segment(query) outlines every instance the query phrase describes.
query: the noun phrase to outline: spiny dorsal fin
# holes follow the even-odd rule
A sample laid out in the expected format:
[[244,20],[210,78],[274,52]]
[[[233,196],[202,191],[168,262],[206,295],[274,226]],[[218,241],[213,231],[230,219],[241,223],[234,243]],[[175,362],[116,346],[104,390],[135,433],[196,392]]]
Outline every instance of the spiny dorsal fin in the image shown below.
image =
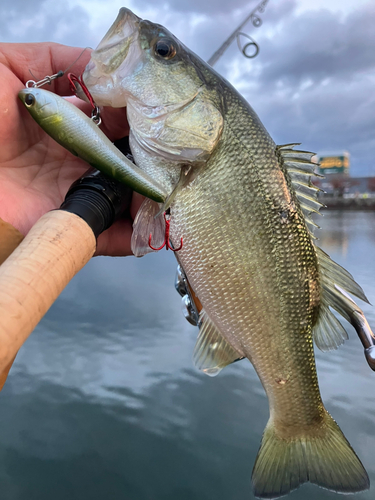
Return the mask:
[[[360,328],[355,315],[359,314],[364,317],[362,310],[357,305],[346,293],[349,292],[366,302],[368,301],[362,289],[355,281],[351,274],[331,259],[324,251],[315,246],[320,267],[321,285],[322,290],[319,316],[313,330],[313,337],[317,347],[323,351],[335,349],[345,341],[348,337],[347,333],[341,324],[329,309],[331,307],[352,324],[356,329]],[[366,321],[366,328],[369,327]]]
[[[347,271],[330,259],[328,255],[319,248],[315,246],[320,267],[321,281],[321,303],[319,316],[313,330],[314,340],[318,348],[324,351],[335,349],[348,338],[347,332],[330,310],[330,306],[334,309],[352,324],[360,335],[359,329],[365,329],[371,331],[362,311],[345,293],[349,292],[368,303],[367,298],[361,288]],[[276,153],[282,161],[289,175],[302,209],[311,237],[315,239],[313,233],[314,227],[318,227],[310,217],[312,213],[319,213],[320,207],[324,205],[318,200],[317,193],[321,190],[312,184],[311,178],[318,175],[314,172],[317,165],[310,161],[314,153],[292,149],[299,144],[288,144],[277,147]],[[365,320],[359,322],[358,315]]]
[[193,356],[194,363],[197,368],[210,376],[215,376],[226,366],[238,360],[243,358],[224,338],[216,326],[205,311],[202,309],[200,316],[200,329]]
[[316,164],[311,162],[311,158],[316,154],[310,152],[292,149],[299,143],[277,146],[276,153],[282,160],[284,165],[287,170],[304,214],[306,223],[312,238],[315,239],[313,232],[315,227],[319,227],[315,223],[310,216],[313,213],[319,213],[320,208],[324,205],[317,199],[317,193],[321,190],[312,183],[311,176],[322,177],[315,173]]

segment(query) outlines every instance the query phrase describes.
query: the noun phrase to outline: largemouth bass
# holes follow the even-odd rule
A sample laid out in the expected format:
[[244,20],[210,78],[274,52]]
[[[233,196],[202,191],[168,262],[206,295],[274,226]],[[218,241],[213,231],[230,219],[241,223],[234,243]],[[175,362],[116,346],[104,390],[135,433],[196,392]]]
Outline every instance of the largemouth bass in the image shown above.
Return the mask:
[[[285,494],[307,481],[340,493],[358,492],[369,488],[369,480],[365,469],[335,422],[324,407],[319,390],[314,356],[313,341],[323,350],[335,348],[347,338],[346,331],[329,309],[330,305],[348,320],[363,313],[345,292],[366,300],[364,293],[348,272],[332,261],[313,241],[311,213],[320,209],[311,177],[315,166],[311,161],[312,154],[294,149],[295,145],[276,146],[254,111],[232,86],[163,27],[139,18],[123,7],[115,22],[94,52],[82,77],[98,105],[126,107],[130,129],[130,146],[137,165],[160,183],[170,195],[169,199],[171,240],[175,249],[183,236],[183,247],[177,255],[193,291],[201,303],[200,330],[194,356],[196,365],[208,374],[215,374],[234,360],[246,356],[254,365],[269,399],[270,415],[252,475],[254,492],[257,497],[274,498]],[[154,218],[161,206],[146,200],[134,224],[134,252],[139,255],[146,252],[145,238],[160,218]],[[373,335],[364,318],[361,326],[369,335]]]
[[124,155],[119,151],[92,120],[73,104],[58,95],[46,90],[38,88],[27,88],[19,91],[19,97],[31,115],[47,134],[68,150],[102,172],[127,185],[132,189],[155,201],[164,201],[166,197],[165,193],[157,181],[151,178],[143,171],[138,168]]

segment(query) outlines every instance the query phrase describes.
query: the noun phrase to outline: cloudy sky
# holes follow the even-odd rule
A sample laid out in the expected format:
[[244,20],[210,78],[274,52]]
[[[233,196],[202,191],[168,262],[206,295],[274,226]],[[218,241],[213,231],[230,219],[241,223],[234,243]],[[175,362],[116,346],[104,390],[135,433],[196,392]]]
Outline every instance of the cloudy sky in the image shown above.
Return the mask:
[[[245,29],[260,45],[260,53],[256,59],[245,59],[238,50],[236,43],[227,51],[215,68],[233,84],[246,97],[270,132],[276,143],[301,142],[304,149],[318,152],[348,150],[351,155],[351,172],[352,176],[375,175],[375,2],[363,0],[269,0],[262,17],[263,25],[256,29],[250,22]],[[61,3],[54,0],[0,0],[0,42],[54,41],[71,45],[95,47],[114,20],[121,5],[130,8],[139,16],[164,25],[202,58],[207,59],[259,2],[243,0],[158,0],[65,0]]]

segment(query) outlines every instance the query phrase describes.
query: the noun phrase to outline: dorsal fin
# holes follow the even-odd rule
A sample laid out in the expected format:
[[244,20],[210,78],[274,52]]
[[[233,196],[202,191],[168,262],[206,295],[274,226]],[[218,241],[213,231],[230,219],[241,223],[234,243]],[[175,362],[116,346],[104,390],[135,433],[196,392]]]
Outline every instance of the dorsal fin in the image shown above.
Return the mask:
[[231,346],[224,338],[217,327],[209,317],[207,313],[202,309],[199,323],[200,329],[193,356],[194,363],[197,368],[210,376],[215,376],[226,366],[244,357]]
[[[319,316],[313,330],[314,340],[318,348],[324,351],[335,349],[349,337],[345,329],[331,311],[330,307],[334,309],[357,329],[361,328],[356,318],[356,314],[364,315],[360,308],[356,305],[354,301],[346,296],[348,292],[367,302],[368,301],[362,289],[348,272],[336,263],[322,250],[315,246],[320,269],[321,287],[321,303]],[[316,239],[313,234],[314,227],[318,227],[310,217],[312,213],[318,213],[323,204],[318,200],[317,193],[321,190],[312,184],[312,177],[323,177],[315,172],[316,164],[310,161],[315,153],[293,149],[297,144],[287,144],[281,146],[277,146],[276,153],[281,160],[289,175],[304,214],[306,223],[312,238]],[[366,327],[371,331],[366,321]]]
[[315,155],[315,153],[299,150],[292,149],[300,144],[296,143],[277,146],[276,151],[277,156],[281,159],[289,175],[302,209],[308,229],[312,238],[315,239],[313,232],[317,225],[309,216],[313,213],[319,213],[320,208],[325,205],[318,200],[317,193],[321,190],[312,183],[311,178],[314,176],[323,177],[315,173],[316,163],[311,162],[311,158]]
[[328,254],[324,252],[321,248],[315,246],[321,270],[326,282],[337,285],[344,290],[354,295],[365,302],[369,303],[367,298],[362,289],[355,281],[352,275],[346,270],[330,258]]

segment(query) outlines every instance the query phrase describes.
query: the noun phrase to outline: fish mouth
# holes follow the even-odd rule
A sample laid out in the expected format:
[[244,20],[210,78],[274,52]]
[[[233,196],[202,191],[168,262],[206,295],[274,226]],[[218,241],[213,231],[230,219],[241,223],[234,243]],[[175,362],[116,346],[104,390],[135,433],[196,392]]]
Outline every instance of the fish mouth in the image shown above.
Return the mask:
[[[85,84],[89,89],[95,101],[100,105],[116,107],[116,88],[120,87],[117,82],[132,72],[134,68],[139,62],[142,53],[138,43],[140,17],[133,14],[128,8],[121,8],[115,21],[99,44],[97,48],[92,52],[90,61],[86,67],[82,77]],[[109,89],[113,92],[110,100],[108,99]]]
[[128,55],[130,47],[137,37],[139,29],[139,22],[142,20],[132,13],[129,9],[121,8],[115,21],[93,53],[92,58],[94,62],[100,61],[101,70],[106,74],[110,74],[117,70]]

